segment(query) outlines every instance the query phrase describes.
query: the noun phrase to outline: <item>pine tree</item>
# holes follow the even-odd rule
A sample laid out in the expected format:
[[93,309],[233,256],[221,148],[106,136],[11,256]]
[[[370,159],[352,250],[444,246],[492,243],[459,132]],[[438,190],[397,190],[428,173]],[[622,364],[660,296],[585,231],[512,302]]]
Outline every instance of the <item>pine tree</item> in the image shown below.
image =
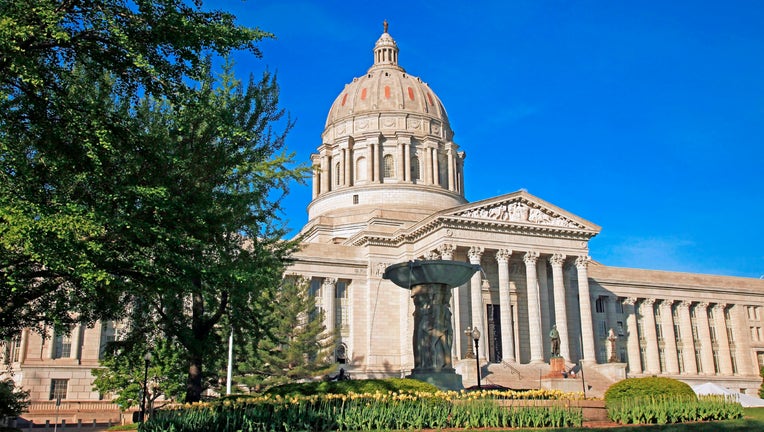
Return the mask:
[[274,307],[268,323],[269,336],[248,344],[239,352],[238,376],[234,378],[236,383],[255,389],[289,382],[313,379],[324,376],[334,370],[335,366],[332,356],[335,337],[326,331],[323,321],[323,313],[316,306],[315,298],[308,293],[308,281],[300,278],[286,277],[273,300]]

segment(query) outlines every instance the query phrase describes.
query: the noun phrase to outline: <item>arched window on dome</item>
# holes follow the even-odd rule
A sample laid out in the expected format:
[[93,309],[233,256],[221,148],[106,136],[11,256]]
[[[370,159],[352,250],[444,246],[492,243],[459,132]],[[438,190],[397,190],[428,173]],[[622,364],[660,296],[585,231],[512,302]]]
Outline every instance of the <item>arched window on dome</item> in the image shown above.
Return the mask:
[[420,180],[420,170],[419,159],[416,155],[411,158],[411,179],[417,181],[415,180]]
[[385,155],[383,160],[384,164],[384,178],[390,178],[394,177],[395,173],[394,166],[394,160],[393,156],[388,154],[389,155]]
[[338,161],[335,165],[335,184],[338,186],[342,185],[341,184],[341,177],[340,164]]

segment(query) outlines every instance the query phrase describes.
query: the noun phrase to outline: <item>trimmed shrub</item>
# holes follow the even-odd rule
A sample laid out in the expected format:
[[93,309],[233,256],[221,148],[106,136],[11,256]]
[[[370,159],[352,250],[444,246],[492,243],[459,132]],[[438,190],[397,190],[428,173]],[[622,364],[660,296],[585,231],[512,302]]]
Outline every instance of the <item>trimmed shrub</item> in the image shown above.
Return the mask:
[[387,379],[349,380],[339,381],[329,381],[298,383],[292,383],[273,387],[267,390],[265,394],[285,396],[305,396],[329,394],[367,393],[372,394],[376,392],[384,393],[391,392],[409,392],[414,393],[418,392],[431,393],[437,392],[438,388],[431,384],[411,379],[389,378]]
[[609,404],[623,399],[627,399],[657,397],[672,397],[698,399],[692,389],[688,384],[674,379],[662,377],[646,377],[644,378],[631,378],[623,380],[611,386],[605,393],[605,403]]

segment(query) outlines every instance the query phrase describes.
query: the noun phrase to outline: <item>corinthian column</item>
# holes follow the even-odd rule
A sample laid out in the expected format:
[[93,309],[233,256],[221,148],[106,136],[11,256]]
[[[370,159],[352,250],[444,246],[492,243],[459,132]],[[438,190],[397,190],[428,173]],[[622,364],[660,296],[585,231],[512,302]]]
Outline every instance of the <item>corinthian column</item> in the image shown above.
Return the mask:
[[538,252],[532,251],[528,251],[524,256],[524,260],[526,267],[526,284],[528,304],[529,334],[529,339],[531,355],[530,362],[543,362],[542,329],[540,302],[539,296],[536,264],[539,256]]
[[718,352],[720,373],[726,375],[732,375],[733,372],[730,354],[730,347],[727,332],[727,328],[725,316],[725,311],[726,305],[718,303],[714,308],[714,316],[716,331],[718,346]]
[[583,351],[583,360],[596,364],[596,357],[594,335],[592,320],[591,305],[591,301],[588,280],[587,266],[590,259],[588,256],[579,256],[576,260],[576,265],[578,276],[579,299],[581,320],[581,324]]
[[661,373],[658,349],[658,344],[656,330],[656,325],[654,307],[655,299],[650,298],[644,300],[641,305],[641,313],[643,320],[643,329],[645,333],[645,344],[647,369],[646,372],[654,374],[659,374]]
[[325,278],[323,282],[321,291],[322,297],[322,307],[324,311],[324,322],[327,334],[332,335],[334,331],[335,327],[335,292],[337,280],[336,278]]
[[713,353],[709,327],[709,323],[707,309],[709,304],[701,301],[695,308],[696,321],[698,330],[698,336],[700,341],[701,347],[702,367],[703,375],[714,375],[716,371],[713,359]]
[[503,360],[514,362],[516,360],[514,353],[515,352],[513,339],[514,329],[511,312],[510,290],[509,277],[509,268],[508,264],[512,251],[508,249],[499,249],[496,254],[496,259],[498,264],[499,284],[499,297],[500,309],[501,331],[502,353]]
[[563,280],[563,264],[565,260],[565,254],[553,254],[549,261],[552,267],[554,300],[555,321],[560,337],[560,355],[567,361],[571,361],[568,330],[567,323],[567,312],[565,298],[565,288]]
[[673,300],[663,300],[659,306],[661,309],[661,321],[664,337],[664,351],[666,362],[666,372],[670,374],[679,374],[679,368],[676,343],[676,336],[674,330],[672,308]]
[[696,375],[698,371],[695,354],[695,349],[690,312],[689,309],[692,303],[691,301],[681,301],[677,307],[681,334],[680,338],[682,345],[682,351],[685,374],[692,375]]
[[633,374],[641,374],[643,369],[642,370],[640,351],[638,328],[637,322],[635,305],[638,300],[635,298],[626,298],[624,301],[625,311],[627,318],[627,341],[628,363],[629,371]]
[[[482,298],[482,272],[478,271],[472,277],[470,282],[471,304],[471,308],[472,328],[476,326],[480,329],[481,335],[479,343],[479,348],[480,352],[475,354],[479,358],[486,358],[487,348],[487,336],[488,332],[484,325],[484,312]],[[470,263],[480,265],[482,255],[484,251],[484,247],[472,246],[468,252]]]

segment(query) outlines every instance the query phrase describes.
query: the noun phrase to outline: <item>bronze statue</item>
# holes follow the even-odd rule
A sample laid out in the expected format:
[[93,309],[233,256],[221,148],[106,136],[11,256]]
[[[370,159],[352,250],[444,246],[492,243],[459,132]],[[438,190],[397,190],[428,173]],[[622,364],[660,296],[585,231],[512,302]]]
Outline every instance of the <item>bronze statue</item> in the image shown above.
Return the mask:
[[551,357],[560,357],[560,336],[555,324],[553,325],[549,335],[551,343]]

